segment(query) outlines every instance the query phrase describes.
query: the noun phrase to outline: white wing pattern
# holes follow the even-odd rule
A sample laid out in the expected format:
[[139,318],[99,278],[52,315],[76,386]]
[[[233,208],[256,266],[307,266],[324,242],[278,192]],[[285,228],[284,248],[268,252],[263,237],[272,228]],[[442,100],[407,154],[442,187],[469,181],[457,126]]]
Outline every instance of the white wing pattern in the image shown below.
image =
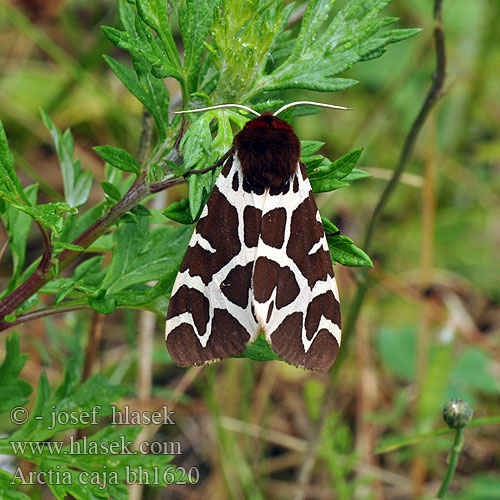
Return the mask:
[[166,324],[167,347],[174,361],[181,366],[197,365],[241,354],[262,329],[276,354],[293,365],[324,372],[334,363],[340,344],[340,310],[337,289],[327,242],[304,166],[300,162],[290,180],[278,189],[252,185],[244,178],[238,158],[235,153],[222,171],[194,232],[173,289]]

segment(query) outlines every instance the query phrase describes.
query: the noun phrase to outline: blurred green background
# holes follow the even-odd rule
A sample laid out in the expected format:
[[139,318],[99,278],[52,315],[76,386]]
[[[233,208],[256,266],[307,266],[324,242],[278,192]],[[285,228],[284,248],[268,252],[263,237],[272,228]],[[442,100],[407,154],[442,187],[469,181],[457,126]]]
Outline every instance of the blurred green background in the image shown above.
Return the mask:
[[[167,437],[183,441],[183,455],[178,462],[200,466],[202,484],[142,492],[142,498],[234,498],[257,499],[292,498],[298,493],[296,483],[313,442],[325,391],[335,391],[334,405],[316,447],[304,499],[382,499],[433,498],[444,474],[451,436],[445,435],[379,455],[374,452],[388,443],[444,426],[440,416],[443,403],[451,397],[463,397],[473,406],[476,418],[500,415],[500,105],[500,2],[496,0],[444,0],[443,17],[448,62],[445,94],[426,122],[404,176],[382,217],[370,254],[375,264],[370,289],[349,348],[333,380],[274,362],[261,364],[247,360],[229,360],[220,365],[184,371],[173,366],[164,347],[162,319],[156,321],[152,391],[144,405],[176,400],[177,426]],[[78,0],[0,0],[0,113],[23,185],[39,182],[42,202],[62,200],[62,181],[53,148],[38,112],[42,107],[60,128],[72,128],[77,156],[97,180],[104,180],[103,163],[90,148],[109,143],[135,153],[141,128],[141,106],[112,73],[101,56],[106,53],[127,63],[127,54],[115,48],[103,35],[100,25],[119,26],[115,1],[85,2]],[[323,154],[333,159],[361,146],[365,148],[358,166],[373,175],[344,189],[316,197],[321,211],[361,246],[368,219],[400,155],[402,144],[426,94],[434,68],[432,2],[428,0],[394,0],[383,13],[400,18],[399,27],[422,27],[421,34],[391,47],[382,58],[358,64],[344,76],[359,80],[357,87],[335,95],[310,92],[288,92],[287,98],[316,100],[357,108],[349,113],[325,111],[295,120],[294,127],[301,140],[324,140]],[[36,321],[19,328],[23,351],[31,354],[23,376],[33,384],[43,368],[54,383],[61,378],[61,360],[84,347],[91,314],[81,313]],[[450,497],[471,500],[500,499],[500,447],[498,424],[469,428]],[[130,399],[134,400],[140,374],[136,334],[142,323],[139,313],[124,310],[104,318],[99,370],[116,382],[130,385]],[[344,308],[356,289],[357,270],[335,266]],[[31,231],[27,263],[39,256],[42,244],[36,231]],[[185,186],[168,191],[169,203],[186,196]],[[99,186],[90,194],[89,207],[103,198]],[[10,263],[2,260],[0,278],[7,282]],[[172,96],[178,92],[175,82],[165,80]],[[32,498],[51,498],[33,489]]]

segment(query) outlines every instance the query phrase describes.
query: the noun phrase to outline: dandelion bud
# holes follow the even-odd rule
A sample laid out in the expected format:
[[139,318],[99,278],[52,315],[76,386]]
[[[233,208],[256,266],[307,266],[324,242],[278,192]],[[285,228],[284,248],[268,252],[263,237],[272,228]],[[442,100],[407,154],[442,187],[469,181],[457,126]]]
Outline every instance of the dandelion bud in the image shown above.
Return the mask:
[[454,398],[446,403],[443,409],[443,419],[450,428],[455,429],[465,428],[470,422],[474,412],[467,402],[460,398]]

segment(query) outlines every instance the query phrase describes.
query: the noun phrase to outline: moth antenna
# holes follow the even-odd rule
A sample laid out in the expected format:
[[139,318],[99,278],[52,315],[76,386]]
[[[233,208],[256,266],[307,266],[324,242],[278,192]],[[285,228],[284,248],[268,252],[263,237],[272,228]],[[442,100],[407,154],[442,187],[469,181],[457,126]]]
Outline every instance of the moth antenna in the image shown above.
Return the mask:
[[310,101],[298,101],[286,104],[273,114],[273,116],[276,116],[285,110],[295,106],[302,105],[310,105],[327,108],[333,109],[348,110],[352,110],[356,108],[351,108],[321,103]]
[[195,113],[214,109],[227,108],[237,108],[245,110],[254,114],[260,117],[260,113],[259,113],[247,106],[242,105],[238,104],[221,104],[207,107],[188,110],[178,111],[174,112],[174,114],[178,114]]

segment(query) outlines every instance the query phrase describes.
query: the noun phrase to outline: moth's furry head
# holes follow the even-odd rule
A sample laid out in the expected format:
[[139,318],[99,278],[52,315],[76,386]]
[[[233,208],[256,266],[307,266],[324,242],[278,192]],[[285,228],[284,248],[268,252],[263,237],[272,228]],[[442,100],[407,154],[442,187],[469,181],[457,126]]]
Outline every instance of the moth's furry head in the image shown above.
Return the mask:
[[258,117],[249,121],[239,133],[234,137],[234,146],[243,171],[244,175],[250,183],[268,187],[278,188],[288,181],[297,168],[300,158],[300,141],[290,125],[285,121],[274,116],[269,112],[265,112]]

